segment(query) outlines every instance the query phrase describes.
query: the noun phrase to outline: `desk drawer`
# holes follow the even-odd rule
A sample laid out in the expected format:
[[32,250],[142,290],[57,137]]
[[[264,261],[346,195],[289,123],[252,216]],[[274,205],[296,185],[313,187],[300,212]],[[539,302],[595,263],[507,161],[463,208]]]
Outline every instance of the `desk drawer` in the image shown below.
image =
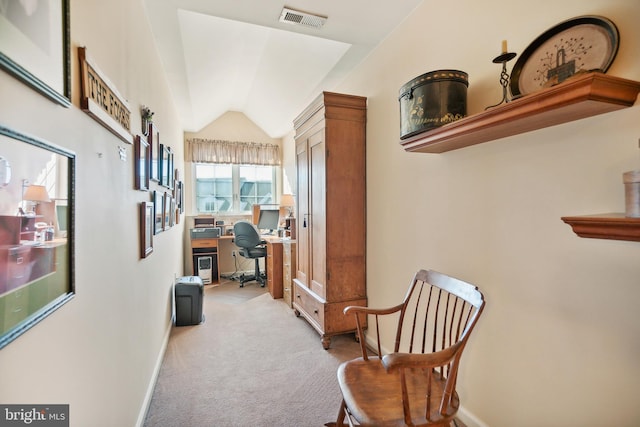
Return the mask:
[[30,246],[18,246],[9,248],[8,252],[6,268],[6,279],[5,292],[19,287],[29,282],[33,265],[31,258],[32,257],[31,248]]
[[218,239],[193,239],[195,240],[191,240],[192,249],[193,248],[209,248],[218,247]]
[[0,321],[4,320],[4,327],[6,331],[11,328],[28,317],[29,313],[29,287],[23,287],[23,288],[15,290],[4,297],[4,319],[0,319]]
[[296,306],[308,320],[315,324],[315,325],[319,330],[324,331],[325,327],[324,310],[324,303],[311,294],[305,287],[294,282],[294,300],[293,302]]

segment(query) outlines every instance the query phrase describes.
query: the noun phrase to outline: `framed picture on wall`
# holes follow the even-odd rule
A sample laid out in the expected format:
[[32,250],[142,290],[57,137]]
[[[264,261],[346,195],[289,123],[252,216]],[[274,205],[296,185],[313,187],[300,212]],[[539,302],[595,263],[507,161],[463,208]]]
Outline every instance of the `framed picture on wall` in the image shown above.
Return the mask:
[[160,177],[159,184],[165,187],[169,187],[170,161],[170,157],[171,149],[166,145],[160,143],[160,167],[159,169],[160,173]]
[[0,347],[4,347],[59,308],[75,295],[74,274],[74,242],[75,206],[74,189],[76,157],[72,152],[31,136],[26,135],[0,125],[0,146],[2,150],[2,186],[0,193]]
[[168,180],[167,185],[173,194],[174,189],[175,181],[174,158],[174,154],[170,147],[169,149],[169,153],[168,172]]
[[150,148],[150,180],[158,182],[160,174],[159,170],[160,168],[160,141],[159,132],[157,126],[153,122],[149,122],[148,127],[148,141]]
[[183,183],[182,181],[177,181],[176,184],[175,189],[177,208],[180,214],[184,212],[184,208]]
[[36,2],[10,1],[0,1],[0,67],[51,100],[66,107],[70,107],[71,89],[70,77],[69,0],[53,0]]
[[164,207],[163,224],[163,230],[169,230],[171,226],[170,214],[171,206],[171,196],[166,191],[164,194],[163,207]]
[[145,137],[136,134],[135,145],[135,188],[139,190],[148,190],[150,181],[149,172],[150,174],[150,147]]
[[170,225],[171,227],[175,226],[176,222],[176,207],[175,198],[171,196],[170,197]]
[[156,190],[153,193],[154,217],[154,234],[156,235],[163,231],[164,207],[163,202],[164,204],[164,197],[162,192]]
[[185,206],[184,197],[185,193],[184,186],[184,182],[182,181],[180,181],[180,199],[179,197],[180,212],[181,214],[184,213]]
[[147,258],[153,251],[154,218],[154,203],[150,202],[141,202],[139,210],[140,220],[140,258]]

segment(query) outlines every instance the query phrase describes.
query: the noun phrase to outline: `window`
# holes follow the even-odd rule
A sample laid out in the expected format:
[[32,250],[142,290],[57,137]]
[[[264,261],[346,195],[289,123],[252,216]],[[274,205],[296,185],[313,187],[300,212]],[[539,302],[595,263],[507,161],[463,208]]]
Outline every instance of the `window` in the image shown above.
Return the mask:
[[237,165],[225,164],[195,163],[195,174],[196,208],[199,213],[215,214],[220,213],[243,213],[250,212],[253,204],[271,204],[275,203],[276,176],[277,166]]

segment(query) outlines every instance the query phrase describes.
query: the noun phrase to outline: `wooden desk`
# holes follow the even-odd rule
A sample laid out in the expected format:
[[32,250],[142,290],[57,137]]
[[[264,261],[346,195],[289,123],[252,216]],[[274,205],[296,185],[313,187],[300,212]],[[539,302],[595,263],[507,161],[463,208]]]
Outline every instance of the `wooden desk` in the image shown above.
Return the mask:
[[266,262],[267,286],[272,298],[276,299],[283,298],[283,244],[281,238],[273,238],[268,235],[265,239],[267,242],[267,253]]
[[296,241],[291,239],[283,239],[283,298],[289,307],[293,307],[292,303],[293,299],[293,279],[296,273]]
[[[267,243],[267,255],[264,268],[267,276],[267,284],[270,295],[275,299],[283,298],[283,239],[276,236],[263,236],[262,237]],[[212,272],[212,283],[220,283],[219,270],[219,256],[223,256],[220,252],[221,241],[233,241],[234,235],[226,235],[215,238],[191,239],[191,250],[193,266],[193,275],[198,275],[197,261],[197,257],[202,256],[211,256],[213,265]]]
[[197,261],[199,257],[205,257],[203,256],[211,257],[212,261],[211,270],[211,283],[219,283],[218,254],[218,242],[219,238],[204,238],[202,239],[191,239],[191,251],[193,266],[193,275],[198,277],[198,266]]

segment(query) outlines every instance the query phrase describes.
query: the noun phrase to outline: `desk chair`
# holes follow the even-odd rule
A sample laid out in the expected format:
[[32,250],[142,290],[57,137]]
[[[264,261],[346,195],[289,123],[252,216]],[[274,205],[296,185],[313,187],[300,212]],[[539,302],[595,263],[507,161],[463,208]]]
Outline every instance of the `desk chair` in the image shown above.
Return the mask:
[[254,225],[247,221],[237,221],[234,226],[234,240],[236,245],[240,250],[239,252],[242,257],[255,260],[255,270],[253,275],[246,275],[243,273],[240,277],[240,287],[243,287],[246,282],[253,281],[257,281],[263,288],[267,282],[265,276],[260,272],[259,263],[260,258],[266,258],[267,253],[266,242],[260,236]]
[[[342,363],[338,369],[338,380],[343,398],[337,421],[325,426],[344,426],[346,417],[349,426],[449,426],[453,424],[460,403],[456,388],[460,358],[470,335],[485,306],[483,294],[473,285],[432,270],[420,270],[415,274],[403,302],[393,307],[382,309],[352,306],[344,309],[345,315],[355,315],[362,357]],[[380,340],[380,324],[387,316],[396,331],[395,343],[391,353],[383,355]],[[369,327],[372,339],[376,339],[378,356],[370,356],[367,351],[362,325],[366,315],[375,321],[375,328]]]

